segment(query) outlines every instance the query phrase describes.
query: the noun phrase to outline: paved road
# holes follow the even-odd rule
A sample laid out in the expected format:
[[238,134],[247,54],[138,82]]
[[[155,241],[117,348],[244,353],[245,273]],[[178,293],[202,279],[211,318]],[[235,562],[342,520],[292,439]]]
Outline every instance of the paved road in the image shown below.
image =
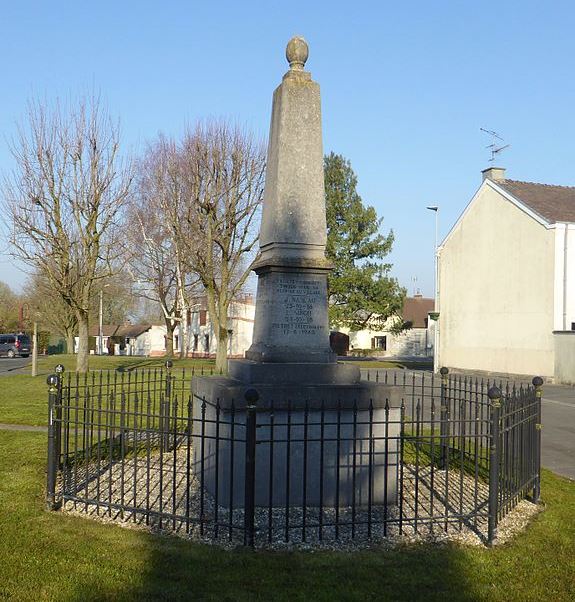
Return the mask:
[[2,357],[0,360],[0,376],[12,374],[16,373],[21,372],[21,369],[27,366],[31,363],[31,358],[8,358]]
[[[542,411],[542,465],[561,475],[575,479],[575,387],[545,384],[543,388]],[[420,383],[422,378],[430,378],[431,374],[418,371],[406,371],[407,380],[410,384],[415,373],[415,382]],[[370,380],[375,381],[376,369],[362,369],[362,378],[366,379],[369,372]],[[385,371],[379,369],[379,382],[384,382]],[[403,373],[398,371],[400,380]],[[392,379],[389,372],[391,383]]]
[[544,385],[543,389],[542,418],[543,427],[542,434],[542,462],[543,466],[565,476],[575,479],[575,387],[552,385]]

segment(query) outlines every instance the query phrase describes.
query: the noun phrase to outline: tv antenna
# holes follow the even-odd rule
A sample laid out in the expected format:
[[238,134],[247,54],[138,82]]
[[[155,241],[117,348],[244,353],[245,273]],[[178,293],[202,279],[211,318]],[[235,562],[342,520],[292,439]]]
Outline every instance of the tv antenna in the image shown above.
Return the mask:
[[503,138],[496,132],[481,127],[480,131],[484,132],[492,137],[492,143],[485,148],[490,149],[491,155],[490,162],[494,162],[496,156],[506,148],[510,147],[510,144],[500,144],[505,142]]

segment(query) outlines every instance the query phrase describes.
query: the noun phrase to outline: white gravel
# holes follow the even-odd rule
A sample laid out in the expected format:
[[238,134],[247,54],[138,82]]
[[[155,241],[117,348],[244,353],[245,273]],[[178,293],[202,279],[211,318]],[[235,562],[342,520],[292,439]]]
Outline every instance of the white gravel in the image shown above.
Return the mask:
[[[338,512],[339,527],[336,540],[336,509],[324,509],[321,513],[323,528],[319,528],[320,508],[305,508],[307,528],[302,530],[304,508],[289,507],[289,542],[285,542],[286,508],[272,508],[271,516],[267,508],[255,508],[256,547],[275,549],[311,549],[352,550],[375,546],[393,547],[399,544],[426,541],[451,541],[467,545],[484,545],[487,537],[487,485],[457,471],[420,468],[418,478],[412,465],[403,465],[403,505],[387,507],[387,519],[384,506],[374,506],[369,514],[365,508],[340,508]],[[68,501],[62,506],[65,512],[128,527],[175,534],[189,539],[231,547],[243,544],[243,509],[233,509],[230,522],[238,528],[229,529],[230,510],[222,507],[216,508],[213,498],[207,494],[202,497],[198,480],[186,471],[188,451],[181,449],[175,453],[154,454],[148,464],[146,456],[129,459],[106,466],[90,466],[88,480],[85,471],[70,474],[66,486],[68,494],[75,489],[77,501]],[[496,544],[507,542],[526,528],[533,516],[542,508],[523,499],[499,524]],[[354,513],[356,525],[353,531],[350,524]],[[268,537],[270,523],[272,538]],[[216,514],[220,525],[215,524]],[[165,515],[174,514],[176,519]]]

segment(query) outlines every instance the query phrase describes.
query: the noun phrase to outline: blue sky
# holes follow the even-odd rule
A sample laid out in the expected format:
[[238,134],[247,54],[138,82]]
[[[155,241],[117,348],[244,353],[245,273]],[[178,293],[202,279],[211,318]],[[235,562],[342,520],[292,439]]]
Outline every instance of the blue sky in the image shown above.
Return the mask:
[[[424,207],[432,203],[440,206],[440,233],[444,237],[478,187],[481,169],[489,166],[488,138],[479,127],[498,131],[510,145],[499,160],[510,178],[575,186],[575,78],[572,71],[575,54],[575,6],[571,2],[493,1],[362,2],[190,1],[39,2],[2,0],[0,127],[0,171],[5,172],[13,167],[8,145],[18,121],[24,119],[27,99],[77,96],[98,89],[112,112],[120,118],[126,147],[136,152],[160,131],[177,135],[186,124],[208,117],[226,117],[251,127],[258,135],[267,136],[273,91],[286,69],[284,46],[293,34],[304,35],[311,49],[307,67],[321,86],[325,153],[332,150],[349,158],[358,176],[360,195],[384,217],[384,230],[394,229],[396,240],[391,258],[394,275],[413,293],[413,277],[424,294],[433,295],[434,215]],[[0,257],[0,278],[17,290],[25,277],[4,253]],[[504,236],[494,223],[493,237]],[[5,240],[0,240],[0,251],[6,251]]]

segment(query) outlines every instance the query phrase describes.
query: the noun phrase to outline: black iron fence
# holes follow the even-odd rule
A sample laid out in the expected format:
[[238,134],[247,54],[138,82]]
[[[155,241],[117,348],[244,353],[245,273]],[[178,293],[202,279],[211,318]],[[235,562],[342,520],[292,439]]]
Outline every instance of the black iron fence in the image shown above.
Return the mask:
[[249,390],[245,399],[222,401],[195,397],[192,392],[193,372],[164,370],[54,375],[50,376],[47,505],[176,532],[206,540],[254,546],[274,544],[377,541],[405,536],[426,537],[464,531],[489,544],[496,539],[498,522],[526,496],[538,502],[540,471],[541,378],[522,386],[446,374],[381,371],[369,374],[370,379],[396,386],[398,403],[325,405],[320,399],[296,404],[286,400],[259,400],[257,391]]

